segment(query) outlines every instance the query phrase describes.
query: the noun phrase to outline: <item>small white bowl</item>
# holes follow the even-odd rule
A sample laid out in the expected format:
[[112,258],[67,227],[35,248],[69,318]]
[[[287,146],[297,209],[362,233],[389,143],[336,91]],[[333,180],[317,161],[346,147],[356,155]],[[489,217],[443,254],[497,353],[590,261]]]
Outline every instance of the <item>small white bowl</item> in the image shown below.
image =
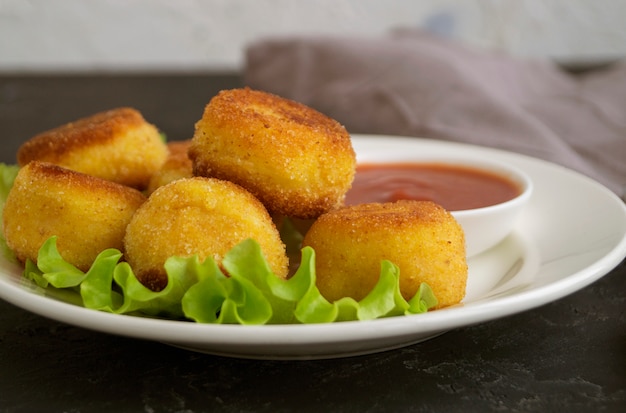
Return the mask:
[[413,164],[420,165],[439,165],[485,172],[506,179],[518,187],[520,192],[516,197],[507,201],[489,206],[463,210],[449,210],[464,230],[466,242],[466,252],[468,257],[474,256],[483,252],[494,246],[504,239],[513,230],[517,217],[524,208],[531,196],[533,187],[530,177],[524,172],[510,165],[463,154],[444,155],[440,153],[424,153],[420,154],[403,154],[399,156],[389,157],[382,156],[362,160],[358,163],[373,165]]
[[490,206],[458,211],[451,211],[451,213],[463,228],[466,240],[466,253],[468,257],[480,254],[496,245],[512,232],[517,218],[528,202],[532,194],[533,184],[529,176],[522,171],[509,165],[489,161],[465,159],[452,161],[438,160],[437,163],[468,167],[489,172],[506,178],[516,184],[520,189],[520,194],[508,201]]

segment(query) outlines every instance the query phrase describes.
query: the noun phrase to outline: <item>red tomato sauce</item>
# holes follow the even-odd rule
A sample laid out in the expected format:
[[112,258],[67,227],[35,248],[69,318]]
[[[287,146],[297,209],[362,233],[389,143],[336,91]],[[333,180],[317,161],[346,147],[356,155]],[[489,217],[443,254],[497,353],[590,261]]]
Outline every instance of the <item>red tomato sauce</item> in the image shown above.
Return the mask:
[[346,205],[374,202],[391,202],[399,200],[429,200],[439,204],[449,211],[457,211],[490,206],[513,199],[520,194],[521,190],[517,184],[502,176],[470,167],[433,163],[395,163],[391,164],[362,164],[357,166],[355,178],[352,187],[346,195]]

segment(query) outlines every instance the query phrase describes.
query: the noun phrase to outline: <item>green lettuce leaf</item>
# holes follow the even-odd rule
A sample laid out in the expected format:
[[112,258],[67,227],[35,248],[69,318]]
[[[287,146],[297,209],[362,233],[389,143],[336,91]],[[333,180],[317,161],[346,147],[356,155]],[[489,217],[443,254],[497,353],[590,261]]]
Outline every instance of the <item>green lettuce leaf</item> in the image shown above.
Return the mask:
[[18,173],[20,168],[16,165],[8,165],[0,162],[0,207],[3,208],[9,192]]
[[25,264],[25,268],[23,274],[24,277],[36,283],[39,287],[43,288],[47,288],[49,286],[49,282],[44,278],[43,273],[37,266],[35,263],[30,260],[26,260]]
[[[8,165],[0,162],[0,213],[3,209],[10,190],[19,171],[19,166],[15,165]],[[0,248],[5,258],[14,263],[16,259],[12,251],[7,246],[3,230],[0,234]]]
[[121,295],[112,289],[112,279],[117,267],[118,262],[122,255],[118,250],[112,249],[108,249],[99,254],[89,271],[85,274],[85,278],[80,284],[80,295],[83,301],[83,305],[88,308],[106,311],[111,311],[121,305],[122,299]]
[[[53,286],[57,288],[66,288],[79,286],[86,277],[86,274],[71,264],[64,260],[58,251],[56,241],[58,237],[54,236],[46,241],[40,248],[37,260],[37,266],[41,272],[43,278]],[[99,260],[96,260],[95,271],[99,268]]]
[[293,276],[286,280],[278,277],[271,270],[257,242],[250,239],[243,241],[227,253],[221,263],[228,277],[211,257],[201,263],[197,256],[187,258],[171,257],[165,264],[168,281],[166,288],[157,292],[150,290],[139,281],[128,263],[119,261],[123,255],[116,249],[105,250],[97,257],[89,271],[84,273],[62,259],[56,247],[56,240],[53,236],[40,249],[37,265],[29,262],[23,274],[43,287],[49,285],[56,288],[76,288],[86,308],[122,314],[138,314],[192,320],[201,323],[215,323],[251,325],[265,324],[322,323],[356,320],[369,320],[378,318],[423,313],[438,303],[428,285],[422,284],[414,297],[407,302],[400,293],[399,286],[400,273],[398,267],[389,261],[382,261],[379,281],[369,294],[359,301],[346,297],[331,303],[322,296],[315,283],[315,251],[309,247],[302,248],[301,264]]

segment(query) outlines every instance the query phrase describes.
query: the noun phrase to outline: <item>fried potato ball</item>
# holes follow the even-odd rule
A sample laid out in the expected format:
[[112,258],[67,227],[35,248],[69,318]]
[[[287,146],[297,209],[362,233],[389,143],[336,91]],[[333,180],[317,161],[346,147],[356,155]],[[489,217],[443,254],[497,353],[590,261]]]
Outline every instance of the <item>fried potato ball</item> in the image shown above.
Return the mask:
[[139,208],[128,226],[124,241],[127,259],[141,283],[155,291],[161,291],[167,284],[167,277],[164,268],[165,261],[172,256],[188,257],[196,255],[202,260],[213,257],[219,265],[224,255],[236,245],[250,237],[258,242],[273,272],[280,277],[286,277],[288,269],[288,260],[284,245],[273,222],[264,206],[246,190],[231,182],[210,178],[194,177],[179,179],[159,188],[149,197],[148,201]]
[[303,244],[313,247],[316,253],[317,287],[328,300],[335,300],[348,296],[360,301],[378,282],[381,260],[386,259],[397,265],[400,270],[400,289],[404,298],[408,300],[414,295],[422,282],[427,283],[432,289],[438,301],[438,308],[458,303],[464,298],[467,278],[467,266],[463,230],[451,214],[438,205],[429,201],[400,201],[393,203],[376,203],[355,205],[334,210],[318,218],[304,237]]
[[87,271],[99,253],[108,248],[122,249],[125,230],[133,214],[145,200],[145,196],[137,190],[99,178],[80,173],[51,164],[37,161],[33,161],[21,168],[8,195],[3,213],[3,231],[7,244],[19,260],[23,262],[29,259],[36,263],[39,249],[48,238],[57,235],[57,248],[64,259],[83,271]]
[[160,187],[175,180],[183,178],[189,178],[193,176],[192,169],[192,163],[188,155],[188,150],[191,144],[191,140],[183,141],[172,141],[167,144],[168,151],[168,155],[164,163],[161,167],[150,179],[146,193],[150,194]]
[[334,120],[307,106],[269,93],[244,88],[223,91],[211,99],[205,109],[202,117],[196,124],[189,155],[192,160],[195,175],[220,178],[234,182],[244,187],[261,200],[271,213],[302,218],[313,218],[342,204],[346,192],[351,186],[355,171],[355,156],[350,137],[344,127]]
[[147,122],[137,110],[130,108],[118,108],[92,115],[39,134],[27,141],[18,149],[17,158],[18,163],[21,167],[34,160],[48,162],[70,169],[143,190],[152,175],[161,167],[167,156],[167,149],[159,132],[155,126]]

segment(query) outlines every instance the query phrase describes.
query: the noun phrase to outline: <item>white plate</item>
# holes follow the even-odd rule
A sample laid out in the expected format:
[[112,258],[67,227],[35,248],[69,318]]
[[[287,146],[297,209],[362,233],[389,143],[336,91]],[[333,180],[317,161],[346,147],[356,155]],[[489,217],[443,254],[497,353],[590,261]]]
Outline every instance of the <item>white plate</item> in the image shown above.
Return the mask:
[[568,295],[594,282],[619,264],[626,255],[626,208],[619,198],[603,186],[579,174],[559,166],[517,154],[474,146],[411,138],[360,135],[354,137],[354,146],[359,159],[381,161],[410,160],[411,154],[454,155],[480,156],[513,164],[528,173],[536,185],[530,204],[520,217],[512,234],[497,246],[469,260],[470,269],[467,295],[462,305],[414,316],[396,317],[371,321],[313,325],[279,325],[261,326],[211,325],[110,314],[91,310],[63,301],[71,297],[51,297],[21,277],[21,269],[0,256],[0,297],[29,311],[66,323],[103,332],[162,342],[200,352],[240,357],[270,359],[305,359],[328,358],[370,353],[401,347],[431,338],[449,330],[495,319],[540,306]]

